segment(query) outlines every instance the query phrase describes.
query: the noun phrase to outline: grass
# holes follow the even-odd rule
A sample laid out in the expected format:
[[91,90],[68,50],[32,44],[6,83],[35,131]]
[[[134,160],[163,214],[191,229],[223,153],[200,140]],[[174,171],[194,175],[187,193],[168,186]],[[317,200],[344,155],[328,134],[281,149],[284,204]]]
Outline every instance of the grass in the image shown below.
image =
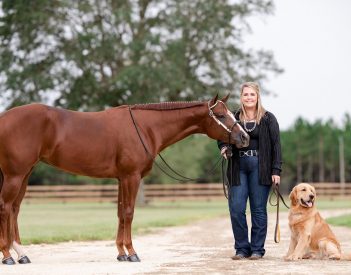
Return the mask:
[[[19,223],[22,243],[26,244],[35,243],[53,243],[66,241],[105,240],[115,239],[117,224],[118,222],[116,205],[111,203],[56,203],[26,204],[24,203],[21,208]],[[228,217],[228,210],[227,201],[224,199],[219,201],[200,201],[188,202],[184,201],[174,202],[161,202],[153,203],[145,207],[136,207],[133,225],[133,235],[149,233],[160,227],[183,225],[194,221],[223,216]],[[351,208],[351,201],[347,200],[341,200],[329,201],[319,199],[317,205],[318,209],[328,209]],[[334,218],[327,221],[336,225],[351,226],[351,216],[344,216],[339,219]],[[276,211],[276,207],[268,206],[268,212]],[[281,202],[280,211],[288,211]],[[285,199],[288,204],[289,200]]]
[[343,226],[351,228],[351,215],[343,215],[341,216],[330,218],[327,219],[327,222],[333,225],[338,226]]
[[[23,244],[37,243],[53,243],[73,240],[75,241],[115,239],[117,224],[118,222],[116,205],[111,203],[46,203],[44,204],[23,204],[20,211],[19,223],[21,238]],[[161,227],[183,225],[197,220],[229,215],[227,210],[226,200],[206,202],[202,201],[196,202],[180,202],[154,203],[144,207],[136,207],[132,229],[134,234],[142,234],[151,232],[157,228]]]

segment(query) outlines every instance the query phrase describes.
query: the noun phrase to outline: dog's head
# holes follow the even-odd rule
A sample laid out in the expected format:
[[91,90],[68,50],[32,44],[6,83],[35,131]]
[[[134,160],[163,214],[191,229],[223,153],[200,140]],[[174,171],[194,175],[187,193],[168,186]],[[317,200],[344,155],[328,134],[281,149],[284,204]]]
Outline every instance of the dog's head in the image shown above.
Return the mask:
[[291,203],[292,206],[300,206],[306,208],[313,208],[316,197],[316,192],[314,187],[309,184],[305,183],[301,183],[294,187],[289,196]]

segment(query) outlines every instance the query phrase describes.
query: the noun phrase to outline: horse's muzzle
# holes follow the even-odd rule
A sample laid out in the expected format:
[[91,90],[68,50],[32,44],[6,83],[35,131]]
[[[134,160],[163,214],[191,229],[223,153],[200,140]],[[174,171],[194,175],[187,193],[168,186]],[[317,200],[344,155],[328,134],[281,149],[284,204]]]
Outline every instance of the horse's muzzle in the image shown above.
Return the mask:
[[244,132],[240,132],[239,137],[239,142],[235,145],[239,148],[246,147],[249,145],[250,140],[250,136],[248,134]]

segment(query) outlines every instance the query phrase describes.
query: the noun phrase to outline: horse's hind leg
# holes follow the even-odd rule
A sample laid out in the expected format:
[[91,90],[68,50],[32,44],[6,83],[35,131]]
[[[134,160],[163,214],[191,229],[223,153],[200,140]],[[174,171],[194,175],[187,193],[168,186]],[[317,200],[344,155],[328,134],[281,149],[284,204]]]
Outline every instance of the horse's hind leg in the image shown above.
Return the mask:
[[13,204],[12,211],[13,209],[14,229],[14,240],[12,246],[13,248],[16,252],[18,256],[18,263],[22,264],[26,264],[31,262],[27,256],[25,254],[20,244],[21,244],[18,223],[18,217],[21,203],[25,195],[28,183],[28,180],[32,170],[26,176],[23,182],[19,193],[16,199]]
[[116,243],[120,254],[121,250],[121,241],[123,236],[123,245],[127,250],[129,256],[126,258],[130,261],[135,262],[139,262],[140,260],[135,251],[132,244],[131,227],[133,219],[135,203],[137,193],[140,182],[140,175],[134,175],[121,179],[119,183],[120,186],[119,191],[119,199],[118,203],[120,208],[120,204],[122,205],[121,210],[122,211],[118,211],[119,219],[119,225]]
[[24,177],[20,175],[12,176],[14,175],[9,176],[3,171],[4,180],[1,192],[2,206],[0,210],[0,248],[4,256],[3,263],[6,264],[13,264],[15,263],[11,256],[9,251],[14,239],[14,228],[13,209],[12,211],[13,204],[19,193]]

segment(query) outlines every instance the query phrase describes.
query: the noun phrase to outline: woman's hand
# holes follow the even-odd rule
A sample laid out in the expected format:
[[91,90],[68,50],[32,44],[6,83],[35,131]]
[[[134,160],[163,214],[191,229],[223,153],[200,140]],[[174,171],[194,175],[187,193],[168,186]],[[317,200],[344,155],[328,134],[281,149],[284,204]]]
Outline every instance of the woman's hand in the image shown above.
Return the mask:
[[227,161],[228,157],[230,157],[232,156],[228,154],[232,154],[231,153],[227,146],[225,146],[223,147],[222,148],[220,152],[223,157],[224,157]]
[[272,175],[272,183],[278,186],[280,185],[280,176],[276,175]]

